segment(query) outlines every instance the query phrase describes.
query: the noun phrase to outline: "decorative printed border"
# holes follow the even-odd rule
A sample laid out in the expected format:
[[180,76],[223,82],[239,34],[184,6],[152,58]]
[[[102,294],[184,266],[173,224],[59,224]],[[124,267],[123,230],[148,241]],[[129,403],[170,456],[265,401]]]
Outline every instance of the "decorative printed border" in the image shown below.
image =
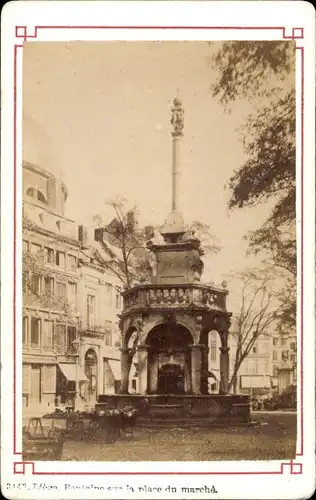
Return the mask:
[[20,474],[24,475],[27,471],[28,467],[32,475],[85,475],[138,475],[229,475],[282,475],[288,473],[291,475],[301,475],[303,472],[303,464],[299,463],[295,463],[291,460],[290,462],[285,462],[280,464],[280,470],[272,471],[258,471],[253,472],[249,471],[227,472],[219,472],[213,471],[201,472],[66,472],[57,472],[35,471],[35,463],[30,461],[26,462],[13,462],[13,474]]
[[[281,33],[282,40],[300,40],[304,38],[304,28],[295,27],[289,31],[284,27],[271,27],[213,26],[34,26],[32,33],[28,32],[27,26],[15,26],[15,37],[24,41],[37,38],[39,30],[48,29],[99,29],[116,30],[121,29],[180,30],[262,30],[270,30]],[[295,475],[303,475],[303,464],[292,461],[280,463],[280,469],[272,471],[254,471],[218,472],[214,471],[200,472],[101,472],[59,472],[35,471],[35,462],[13,462],[13,474],[25,474],[30,469],[32,475],[150,475],[278,475],[286,474]],[[16,199],[17,145],[16,135],[17,129],[17,50],[23,48],[23,44],[14,44],[14,87],[13,91],[14,105],[14,166],[13,170],[14,182],[14,240],[13,245],[14,249],[13,270],[14,283],[13,288],[13,327],[14,331],[13,346],[13,395],[13,455],[23,455],[16,448],[16,359],[16,236],[17,232],[16,221],[17,206]],[[300,302],[301,310],[300,325],[301,329],[300,362],[300,418],[301,442],[300,451],[296,453],[296,457],[302,457],[304,449],[303,394],[303,280],[303,227],[304,221],[303,202],[304,188],[303,184],[304,174],[304,47],[296,46],[296,50],[301,52],[301,94],[300,98],[301,118],[301,133],[299,138],[301,145],[301,235],[301,298]]]

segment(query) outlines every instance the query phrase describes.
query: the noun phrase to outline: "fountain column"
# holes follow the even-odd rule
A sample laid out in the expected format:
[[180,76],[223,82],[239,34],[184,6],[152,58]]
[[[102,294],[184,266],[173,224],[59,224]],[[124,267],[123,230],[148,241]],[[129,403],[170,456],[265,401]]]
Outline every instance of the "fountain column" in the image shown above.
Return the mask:
[[220,394],[228,394],[229,378],[229,355],[228,338],[228,334],[230,323],[231,322],[224,319],[223,318],[222,323],[218,329],[221,341],[220,354]]
[[139,392],[142,394],[146,394],[148,389],[148,346],[146,345],[142,345],[138,347],[138,372]]
[[129,361],[129,349],[127,348],[122,348],[120,349],[121,353],[121,383],[120,390],[119,392],[123,394],[128,394],[129,390],[129,371],[128,367]]
[[196,345],[191,345],[191,366],[192,388],[192,394],[201,394],[201,379],[202,357],[202,353],[201,351],[204,346],[199,344],[194,344]]

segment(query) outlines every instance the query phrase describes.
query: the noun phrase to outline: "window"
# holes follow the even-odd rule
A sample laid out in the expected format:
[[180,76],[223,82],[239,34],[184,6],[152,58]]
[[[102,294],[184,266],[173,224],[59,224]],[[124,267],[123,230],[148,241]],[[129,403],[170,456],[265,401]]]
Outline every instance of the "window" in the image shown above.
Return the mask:
[[105,334],[105,345],[107,346],[111,346],[112,344],[112,338],[111,331],[106,331]]
[[43,392],[48,393],[55,393],[56,389],[56,370],[55,365],[44,365],[43,368]]
[[278,360],[278,352],[274,350],[273,353],[273,360],[276,361]]
[[116,296],[116,309],[120,309],[120,301],[121,297],[119,293],[117,291]]
[[107,304],[108,306],[112,306],[112,285],[108,283],[106,283],[106,290]]
[[88,329],[91,328],[93,328],[95,325],[95,296],[88,294],[87,297],[87,325]]
[[290,345],[290,349],[294,351],[296,351],[296,342],[291,342]]
[[252,353],[255,354],[257,353],[257,346],[254,346],[252,349]]
[[41,245],[36,244],[32,243],[31,246],[31,252],[34,253],[39,253],[41,250]]
[[278,344],[278,340],[275,336],[273,339],[273,346],[277,346]]
[[287,339],[283,337],[282,339],[281,337],[281,345],[284,346],[286,345]]
[[56,265],[61,267],[65,267],[65,254],[64,252],[56,251]]
[[289,352],[288,350],[284,350],[283,352],[282,350],[282,361],[287,361],[289,358]]
[[29,394],[30,390],[30,365],[26,364],[23,364],[23,368],[22,375],[23,379],[22,380],[22,390],[23,394]]
[[112,322],[108,320],[106,321],[105,322],[105,345],[107,346],[111,346],[112,344]]
[[74,308],[76,308],[77,298],[77,284],[72,282],[69,282],[68,285],[68,299],[69,301],[73,307]]
[[210,351],[210,357],[211,361],[215,362],[217,359],[217,342],[216,333],[212,332],[211,334]]
[[273,367],[273,375],[274,377],[278,376],[278,368],[275,364]]
[[76,337],[76,327],[70,326],[68,326],[67,329],[67,349],[71,349],[73,347],[73,343]]
[[68,260],[67,267],[70,269],[76,269],[77,265],[77,261],[76,257],[72,255],[68,255],[68,259],[66,260]]
[[291,353],[290,358],[290,359],[292,362],[296,362],[296,354],[295,353]]
[[56,282],[56,293],[57,297],[62,298],[66,298],[66,283]]
[[53,293],[54,291],[54,279],[52,277],[48,277],[48,276],[44,278],[44,281],[45,293]]
[[23,345],[27,345],[28,343],[28,318],[26,315],[24,318],[23,316],[22,329],[22,341]]
[[29,250],[29,242],[25,240],[23,240],[23,247],[22,247],[24,252],[28,252]]
[[269,344],[268,342],[264,342],[263,347],[264,353],[267,353],[269,350]]
[[57,324],[55,330],[55,347],[58,352],[62,352],[65,351],[66,339],[66,325],[62,324]]
[[32,187],[31,187],[27,189],[26,194],[27,195],[33,197],[37,196],[36,195],[36,189]]
[[269,374],[269,363],[270,362],[266,361],[264,363],[264,372],[265,376],[267,374]]
[[39,201],[46,204],[47,202],[46,203],[46,199],[45,197],[41,191],[37,190],[37,197],[38,201]]
[[34,347],[39,347],[40,345],[40,319],[36,318],[31,318],[31,346]]
[[258,373],[258,364],[255,360],[254,362],[250,364],[250,366],[249,373],[253,373],[254,374]]
[[42,334],[43,342],[43,348],[46,350],[52,350],[53,348],[53,321],[48,320],[44,320],[43,325],[43,336]]
[[32,276],[31,285],[31,289],[34,294],[39,295],[41,294],[41,286],[42,278],[41,276],[37,274],[33,274]]
[[45,259],[47,263],[54,263],[54,250],[46,247],[45,250]]

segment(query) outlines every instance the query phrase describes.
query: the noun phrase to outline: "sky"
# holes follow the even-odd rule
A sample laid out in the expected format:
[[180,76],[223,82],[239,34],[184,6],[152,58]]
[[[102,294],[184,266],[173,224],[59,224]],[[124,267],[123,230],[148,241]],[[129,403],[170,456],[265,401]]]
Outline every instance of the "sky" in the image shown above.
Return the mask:
[[171,209],[171,163],[172,159],[171,114],[170,107],[178,89],[185,111],[184,135],[182,141],[180,206],[187,224],[195,220],[209,224],[213,233],[222,246],[221,252],[206,259],[204,280],[213,280],[219,284],[233,271],[241,271],[259,263],[258,258],[246,258],[247,244],[243,238],[249,230],[260,227],[269,210],[267,205],[229,212],[227,207],[230,193],[225,187],[235,169],[239,169],[245,160],[238,130],[251,109],[245,102],[235,103],[231,113],[225,113],[223,108],[212,95],[210,88],[217,75],[210,65],[212,51],[217,50],[220,43],[196,42],[74,42],[67,43],[44,42],[29,42],[24,45],[23,58],[23,159],[31,162],[36,147],[37,158],[42,158],[42,166],[61,178],[69,190],[65,215],[90,227],[94,215],[100,214],[106,220],[110,220],[113,214],[105,202],[118,196],[124,196],[130,205],[137,205],[140,213],[140,224],[161,225]]

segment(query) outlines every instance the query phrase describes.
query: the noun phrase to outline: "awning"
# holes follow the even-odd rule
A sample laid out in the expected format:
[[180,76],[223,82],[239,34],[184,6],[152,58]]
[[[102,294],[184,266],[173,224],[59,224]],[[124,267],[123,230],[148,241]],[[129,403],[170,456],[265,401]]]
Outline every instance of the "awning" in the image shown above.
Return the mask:
[[84,372],[83,368],[77,367],[76,364],[64,363],[59,363],[59,366],[62,372],[69,382],[70,381],[76,381],[78,375],[78,380],[81,381],[87,380],[87,378]]
[[108,359],[108,362],[109,364],[115,380],[121,380],[121,364],[120,360]]

